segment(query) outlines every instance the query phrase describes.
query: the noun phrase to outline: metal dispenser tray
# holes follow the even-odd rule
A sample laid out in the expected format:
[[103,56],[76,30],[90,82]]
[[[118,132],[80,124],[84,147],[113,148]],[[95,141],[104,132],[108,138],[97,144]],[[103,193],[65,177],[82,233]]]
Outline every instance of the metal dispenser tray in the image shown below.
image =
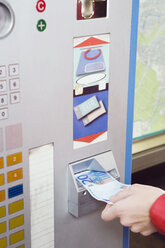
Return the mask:
[[99,209],[105,205],[105,203],[100,201],[98,201],[91,196],[85,188],[78,183],[75,177],[75,174],[87,170],[96,170],[101,171],[102,167],[112,175],[115,179],[119,180],[120,176],[113,155],[112,151],[108,151],[99,155],[73,163],[72,162],[69,166],[68,191],[68,210],[72,215],[76,217],[80,217],[84,215]]

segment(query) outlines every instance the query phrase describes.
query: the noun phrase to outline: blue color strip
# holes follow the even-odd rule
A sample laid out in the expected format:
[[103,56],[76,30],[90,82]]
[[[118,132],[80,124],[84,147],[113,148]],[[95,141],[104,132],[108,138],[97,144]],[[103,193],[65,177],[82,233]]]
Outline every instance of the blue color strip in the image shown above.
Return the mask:
[[[132,162],[132,143],[133,129],[134,109],[134,97],[135,83],[136,63],[137,42],[138,28],[139,5],[139,0],[132,0],[132,15],[131,32],[130,51],[129,72],[128,96],[127,111],[127,121],[126,142],[126,150],[125,171],[125,183],[130,184],[131,182]],[[123,230],[123,248],[128,248],[129,246],[129,228],[124,227]]]
[[17,196],[23,194],[23,184],[22,184],[20,185],[19,185],[12,187],[8,189],[8,197],[9,199]]

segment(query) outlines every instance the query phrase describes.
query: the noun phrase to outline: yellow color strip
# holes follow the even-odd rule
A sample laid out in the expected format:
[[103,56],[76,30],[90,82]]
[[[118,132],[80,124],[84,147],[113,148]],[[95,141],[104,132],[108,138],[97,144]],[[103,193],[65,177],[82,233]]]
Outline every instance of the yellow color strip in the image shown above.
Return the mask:
[[6,237],[1,239],[0,240],[0,247],[2,248],[6,248],[7,246],[7,238]]
[[7,166],[11,166],[22,162],[22,153],[21,152],[19,153],[13,154],[8,156],[7,159]]
[[19,215],[21,216],[18,216],[14,218],[9,220],[9,228],[10,230],[20,226],[24,224],[24,215]]
[[23,177],[23,172],[22,168],[20,169],[19,169],[12,171],[8,172],[8,183],[18,180],[22,179]]
[[2,156],[0,159],[0,168],[1,170],[4,166],[4,160]]
[[5,232],[6,232],[6,222],[2,222],[4,223],[0,223],[0,234],[1,234]]
[[18,201],[17,201],[10,204],[9,205],[9,214],[12,214],[16,212],[20,211],[24,209],[24,204],[23,199]]
[[0,192],[0,202],[4,201],[5,199],[5,190],[1,191]]
[[0,218],[1,218],[6,216],[6,207],[4,206],[2,207],[0,207]]
[[5,181],[4,174],[0,174],[0,186],[3,185],[4,185]]
[[22,230],[20,231],[10,235],[9,239],[10,245],[14,244],[24,239],[24,230]]
[[22,245],[18,247],[16,248],[24,248],[26,246]]

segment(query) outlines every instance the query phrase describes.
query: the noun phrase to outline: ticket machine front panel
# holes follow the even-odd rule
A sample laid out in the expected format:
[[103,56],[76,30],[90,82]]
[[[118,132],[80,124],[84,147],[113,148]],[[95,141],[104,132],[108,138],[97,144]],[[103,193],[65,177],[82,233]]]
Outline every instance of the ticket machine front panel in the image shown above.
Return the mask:
[[[41,0],[37,1],[27,0],[23,2],[19,0],[0,0],[0,159],[0,247],[21,248],[25,247],[40,248],[78,248],[123,247],[123,229],[117,219],[109,224],[102,221],[100,215],[103,206],[94,205],[90,197],[83,198],[74,181],[70,181],[74,173],[75,165],[83,161],[97,160],[109,171],[115,168],[117,177],[124,181],[125,175],[127,111],[130,47],[131,25],[133,6],[131,1],[96,1],[92,6],[92,14],[84,18],[83,10],[79,9],[80,18],[78,18],[78,10],[85,2],[69,1],[51,1]],[[103,14],[97,12],[97,6],[103,6]],[[71,203],[75,204],[72,212],[68,209]],[[71,189],[74,184],[73,195]],[[93,4],[90,0],[88,4]]]

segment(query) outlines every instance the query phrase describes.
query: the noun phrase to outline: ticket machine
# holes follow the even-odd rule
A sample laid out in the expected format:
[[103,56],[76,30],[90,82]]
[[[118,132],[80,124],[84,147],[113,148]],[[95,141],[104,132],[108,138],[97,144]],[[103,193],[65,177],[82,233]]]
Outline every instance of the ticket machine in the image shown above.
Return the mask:
[[128,230],[123,228],[117,220],[105,224],[100,217],[104,204],[92,198],[84,188],[80,187],[75,179],[75,173],[99,164],[119,181],[130,183],[131,171],[131,155],[134,89],[138,9],[138,1],[100,0],[76,0],[66,1],[28,0],[24,1],[16,0],[0,0],[0,247],[21,248],[102,248],[117,248],[128,247]]

